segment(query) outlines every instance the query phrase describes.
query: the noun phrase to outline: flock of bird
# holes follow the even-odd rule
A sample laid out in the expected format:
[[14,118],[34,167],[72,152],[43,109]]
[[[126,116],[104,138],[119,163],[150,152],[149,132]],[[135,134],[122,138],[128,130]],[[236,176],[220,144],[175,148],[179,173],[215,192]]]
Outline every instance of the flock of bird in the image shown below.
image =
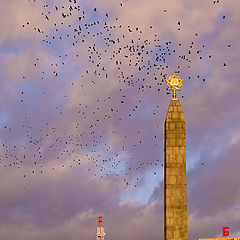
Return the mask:
[[[61,119],[68,118],[70,110],[65,107],[69,103],[71,96],[63,92],[61,104],[47,107],[52,107],[51,113],[55,116],[52,120],[45,121],[39,129],[40,124],[31,124],[31,116],[24,116],[23,123],[20,128],[24,137],[22,144],[10,144],[13,137],[14,126],[5,125],[3,130],[9,144],[1,143],[1,162],[3,168],[27,166],[32,169],[22,175],[26,179],[37,173],[42,174],[49,169],[48,159],[58,160],[60,168],[72,167],[87,162],[89,163],[88,171],[93,172],[94,176],[102,178],[107,175],[112,175],[123,178],[125,189],[131,185],[137,188],[137,182],[141,180],[142,172],[147,168],[152,169],[154,175],[158,174],[163,164],[159,158],[162,157],[159,133],[162,125],[159,121],[159,105],[152,106],[151,111],[146,110],[145,98],[150,95],[155,96],[166,87],[164,81],[171,73],[182,74],[185,68],[191,68],[192,58],[204,61],[214,58],[213,54],[207,54],[204,43],[199,46],[198,33],[194,33],[189,45],[185,43],[176,43],[174,39],[163,43],[157,33],[158,29],[150,25],[148,31],[153,34],[147,38],[142,28],[123,25],[118,17],[112,16],[110,12],[104,12],[96,7],[84,9],[80,7],[77,0],[70,0],[66,5],[43,6],[44,10],[41,14],[51,32],[40,26],[32,26],[31,19],[22,25],[24,30],[32,30],[40,36],[45,47],[50,49],[57,57],[56,62],[51,62],[47,69],[40,69],[46,60],[39,57],[33,61],[31,68],[41,70],[41,79],[65,81],[68,85],[66,89],[78,89],[79,102],[72,107],[70,129],[66,128],[66,133],[61,130]],[[65,78],[72,79],[66,72],[71,64],[79,67],[77,80],[69,81]],[[27,94],[22,89],[19,97],[21,104],[26,104]],[[138,122],[147,117],[148,121],[143,120],[145,124],[156,124],[153,128],[138,126]],[[42,88],[41,92],[43,100],[53,94]],[[174,66],[168,65],[169,60],[178,58],[180,65]],[[176,26],[176,32],[181,31],[182,21],[177,21]],[[108,85],[116,86],[112,93],[107,90]],[[200,79],[204,82],[206,79],[197,74],[195,78]],[[120,137],[116,144],[108,141]],[[141,159],[152,155],[157,159]],[[119,3],[119,8],[124,9],[125,3]],[[81,100],[86,98],[91,99],[88,103]],[[167,9],[163,9],[162,13],[167,15]],[[28,80],[26,73],[22,78]],[[42,5],[35,0],[31,2]],[[219,0],[212,2],[216,5]],[[170,94],[167,88],[165,93]],[[56,167],[50,168],[53,172]],[[225,47],[231,47],[230,43]],[[132,177],[130,181],[127,176]],[[224,68],[227,63],[223,63]],[[99,91],[99,96],[95,93]]]

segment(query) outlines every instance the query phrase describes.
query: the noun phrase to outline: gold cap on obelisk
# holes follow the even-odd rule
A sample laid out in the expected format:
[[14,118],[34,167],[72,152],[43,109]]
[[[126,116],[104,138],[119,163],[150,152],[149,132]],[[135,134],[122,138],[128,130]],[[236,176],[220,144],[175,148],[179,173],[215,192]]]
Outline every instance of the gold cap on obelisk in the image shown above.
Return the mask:
[[182,81],[179,76],[176,76],[175,73],[172,77],[171,75],[167,80],[166,78],[167,86],[170,89],[168,90],[173,90],[173,96],[172,100],[177,100],[176,95],[176,90],[180,90],[181,85],[182,87],[182,83],[183,79]]

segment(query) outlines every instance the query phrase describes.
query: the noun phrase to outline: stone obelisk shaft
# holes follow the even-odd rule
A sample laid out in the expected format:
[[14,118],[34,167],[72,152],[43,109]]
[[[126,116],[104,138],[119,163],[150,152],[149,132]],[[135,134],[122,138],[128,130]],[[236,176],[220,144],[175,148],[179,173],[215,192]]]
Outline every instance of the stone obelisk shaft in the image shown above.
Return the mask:
[[185,119],[182,108],[178,99],[171,101],[165,122],[164,164],[164,240],[188,240],[187,229],[187,201],[186,168],[186,152],[185,129]]

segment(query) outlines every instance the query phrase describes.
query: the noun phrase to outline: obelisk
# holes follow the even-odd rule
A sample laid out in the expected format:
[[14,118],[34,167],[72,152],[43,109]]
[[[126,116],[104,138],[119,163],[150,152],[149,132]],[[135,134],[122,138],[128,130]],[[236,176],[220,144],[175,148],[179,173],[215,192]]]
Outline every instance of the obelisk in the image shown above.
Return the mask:
[[166,79],[169,90],[173,90],[173,97],[170,103],[165,123],[164,160],[164,240],[188,240],[187,227],[187,201],[186,168],[186,153],[185,130],[185,118],[180,102],[176,97],[176,90],[180,90],[182,80],[174,74],[167,81]]

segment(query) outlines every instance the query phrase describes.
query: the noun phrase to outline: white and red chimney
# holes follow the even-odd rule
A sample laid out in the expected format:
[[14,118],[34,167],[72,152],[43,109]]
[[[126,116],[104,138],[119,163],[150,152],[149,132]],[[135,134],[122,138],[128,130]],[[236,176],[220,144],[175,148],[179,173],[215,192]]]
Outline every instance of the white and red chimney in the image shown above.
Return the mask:
[[97,240],[104,240],[104,237],[106,234],[104,231],[102,216],[99,216],[98,220],[97,231],[97,235],[96,233],[97,237]]

